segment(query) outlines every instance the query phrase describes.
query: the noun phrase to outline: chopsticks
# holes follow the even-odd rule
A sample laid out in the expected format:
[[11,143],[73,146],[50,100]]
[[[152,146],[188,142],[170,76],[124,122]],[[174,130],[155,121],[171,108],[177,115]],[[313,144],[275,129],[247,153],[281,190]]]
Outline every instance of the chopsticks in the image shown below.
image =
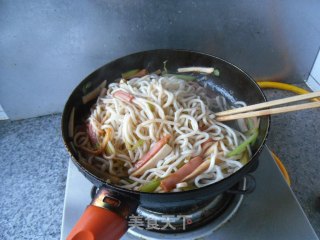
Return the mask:
[[[300,104],[295,105],[276,108],[261,110],[262,109],[280,105],[293,102],[309,99],[313,98],[320,97],[320,91],[296,96],[280,99],[263,103],[256,104],[239,108],[229,110],[221,112],[215,114],[217,121],[226,121],[244,118],[248,118],[253,117],[269,115],[288,112],[320,107],[320,102],[316,102]],[[254,111],[258,109],[260,111]]]

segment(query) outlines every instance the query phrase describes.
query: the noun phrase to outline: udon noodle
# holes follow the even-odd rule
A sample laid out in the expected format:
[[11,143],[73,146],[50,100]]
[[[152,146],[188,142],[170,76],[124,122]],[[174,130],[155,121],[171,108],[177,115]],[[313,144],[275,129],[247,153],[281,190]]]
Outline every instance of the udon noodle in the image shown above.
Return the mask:
[[[209,107],[212,102],[206,95],[203,87],[192,81],[188,82],[174,77],[163,77],[151,74],[140,78],[135,78],[128,81],[122,80],[118,83],[111,83],[108,88],[103,90],[91,110],[91,114],[86,121],[85,126],[78,127],[74,136],[74,143],[79,152],[80,158],[108,177],[107,181],[126,189],[137,190],[145,191],[154,192],[181,191],[205,186],[217,182],[233,173],[242,167],[244,163],[241,159],[245,154],[250,158],[251,154],[250,145],[245,146],[245,151],[228,156],[234,150],[247,139],[247,135],[215,120],[215,114]],[[213,102],[221,108],[226,108],[225,99],[217,97]],[[237,102],[234,106],[244,106],[244,102]]]

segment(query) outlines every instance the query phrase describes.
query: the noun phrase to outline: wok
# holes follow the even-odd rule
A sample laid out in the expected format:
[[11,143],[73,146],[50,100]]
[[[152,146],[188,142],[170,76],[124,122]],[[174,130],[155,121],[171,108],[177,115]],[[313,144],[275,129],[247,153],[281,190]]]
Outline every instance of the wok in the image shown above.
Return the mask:
[[139,205],[149,209],[160,209],[164,212],[177,212],[184,208],[199,204],[209,200],[221,193],[229,190],[245,177],[248,173],[254,171],[258,163],[258,157],[263,147],[269,131],[270,117],[261,117],[258,138],[252,149],[253,154],[249,162],[240,169],[228,177],[220,181],[202,188],[182,192],[156,193],[147,193],[124,189],[106,182],[107,178],[79,159],[78,154],[72,143],[72,135],[70,135],[70,126],[79,124],[87,117],[91,106],[95,103],[96,98],[85,104],[82,103],[83,89],[88,88],[89,92],[97,88],[106,79],[107,85],[120,77],[122,73],[135,69],[148,69],[149,73],[163,68],[163,62],[167,61],[166,66],[169,72],[176,72],[178,67],[194,66],[213,67],[220,70],[220,75],[211,79],[211,90],[225,97],[231,104],[237,101],[245,101],[248,105],[267,101],[264,94],[254,80],[244,71],[224,60],[207,54],[183,50],[167,50],[163,49],[135,53],[115,60],[99,68],[88,76],[74,89],[66,103],[62,117],[62,134],[65,145],[74,163],[84,176],[100,189],[93,200],[69,235],[67,239],[119,239],[127,230],[127,217],[134,212]]

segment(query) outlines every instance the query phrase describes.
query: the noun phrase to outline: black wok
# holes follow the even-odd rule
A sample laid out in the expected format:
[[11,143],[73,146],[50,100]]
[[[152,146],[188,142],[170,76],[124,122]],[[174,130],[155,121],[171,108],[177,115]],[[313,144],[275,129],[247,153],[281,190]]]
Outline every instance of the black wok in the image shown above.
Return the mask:
[[267,101],[264,94],[254,80],[242,70],[222,59],[202,53],[182,50],[153,50],[133,54],[120,58],[101,67],[85,78],[75,89],[70,96],[64,108],[62,119],[62,134],[65,145],[71,156],[74,163],[87,179],[100,189],[92,203],[88,207],[84,214],[70,234],[68,239],[78,239],[82,237],[86,239],[95,236],[91,239],[116,239],[125,233],[127,225],[126,219],[128,215],[134,212],[139,205],[150,209],[157,209],[161,207],[162,211],[172,212],[176,209],[198,204],[211,199],[222,192],[227,191],[244,178],[244,176],[256,168],[258,161],[258,157],[263,147],[268,134],[270,121],[270,117],[261,117],[258,139],[252,149],[253,153],[250,161],[238,171],[223,180],[199,189],[176,193],[146,193],[128,190],[107,183],[105,177],[79,160],[77,152],[72,145],[72,138],[69,133],[70,117],[74,108],[74,125],[78,125],[88,114],[90,109],[96,98],[86,104],[82,103],[83,90],[86,86],[92,91],[106,79],[108,84],[119,78],[123,72],[133,69],[147,69],[152,72],[163,68],[163,62],[167,61],[167,70],[174,72],[180,67],[191,66],[213,67],[219,69],[221,75],[212,79],[212,90],[217,93],[223,95],[231,104],[236,101],[245,101],[248,105]]

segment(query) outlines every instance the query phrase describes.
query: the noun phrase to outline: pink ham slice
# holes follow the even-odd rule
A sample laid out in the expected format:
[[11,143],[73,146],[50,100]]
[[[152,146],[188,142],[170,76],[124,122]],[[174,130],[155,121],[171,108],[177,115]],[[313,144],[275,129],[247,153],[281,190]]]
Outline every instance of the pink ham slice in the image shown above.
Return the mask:
[[160,185],[162,189],[166,192],[168,192],[175,188],[177,183],[181,182],[182,180],[190,174],[199,166],[203,163],[203,158],[199,156],[197,156],[184,165],[179,169],[168,177],[161,181]]
[[120,90],[118,91],[117,91],[112,95],[116,98],[123,101],[128,102],[132,102],[132,101],[134,98],[134,96],[129,93],[128,93],[124,91]]
[[171,136],[170,135],[166,135],[156,143],[154,145],[135,165],[135,169],[137,170],[138,169],[148,162],[156,153],[160,151],[160,150],[169,140]]
[[92,125],[89,123],[87,123],[87,131],[89,139],[92,145],[95,146],[98,144],[98,138],[94,130]]

